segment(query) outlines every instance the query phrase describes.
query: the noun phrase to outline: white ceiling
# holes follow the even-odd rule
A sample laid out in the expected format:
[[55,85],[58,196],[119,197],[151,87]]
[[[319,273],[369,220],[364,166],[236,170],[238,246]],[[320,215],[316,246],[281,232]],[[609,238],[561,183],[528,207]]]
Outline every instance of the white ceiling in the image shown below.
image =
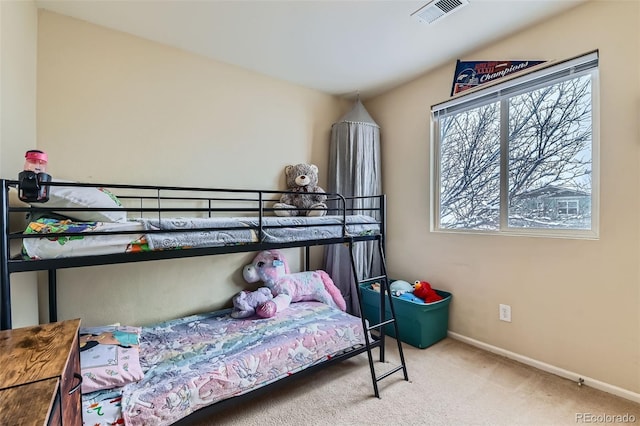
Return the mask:
[[351,98],[358,92],[362,99],[375,95],[412,79],[442,64],[451,63],[453,76],[455,60],[531,60],[552,58],[484,58],[468,57],[476,49],[515,31],[575,6],[586,0],[470,0],[470,4],[429,25],[409,15],[429,1],[397,0],[231,0],[35,0],[38,7],[179,48],[287,81],[335,95]]

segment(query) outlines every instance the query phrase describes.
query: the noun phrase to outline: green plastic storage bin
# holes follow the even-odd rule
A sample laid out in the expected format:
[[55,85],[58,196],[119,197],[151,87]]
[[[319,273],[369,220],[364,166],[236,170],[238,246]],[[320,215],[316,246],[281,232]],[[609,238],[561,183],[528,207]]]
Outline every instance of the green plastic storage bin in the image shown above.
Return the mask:
[[[419,348],[426,348],[443,339],[447,336],[449,312],[449,306],[452,297],[451,293],[434,289],[443,299],[437,302],[427,304],[417,303],[394,296],[393,301],[401,341]],[[369,321],[370,325],[379,323],[380,307],[380,293],[371,289],[371,283],[362,283],[360,287],[363,312],[364,317]],[[393,324],[387,324],[385,328],[385,334],[396,338]],[[385,299],[385,307],[386,319],[391,318],[391,311],[387,299]]]

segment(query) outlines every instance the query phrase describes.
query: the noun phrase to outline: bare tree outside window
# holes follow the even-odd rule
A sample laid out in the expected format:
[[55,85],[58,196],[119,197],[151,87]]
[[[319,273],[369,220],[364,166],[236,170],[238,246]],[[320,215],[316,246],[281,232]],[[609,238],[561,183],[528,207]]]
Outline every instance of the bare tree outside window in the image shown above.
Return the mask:
[[[435,117],[436,127],[436,169],[439,173],[437,189],[438,229],[485,231],[532,230],[592,230],[593,166],[593,95],[594,75],[598,68],[594,67],[578,75],[570,73],[544,84],[536,83],[505,96],[494,96],[491,102],[470,102],[468,106]],[[506,188],[506,193],[501,196],[501,188]]]
[[[590,229],[591,205],[585,202],[585,207],[580,213],[560,215],[558,200],[554,209],[553,197],[557,194],[557,189],[574,192],[575,197],[591,198],[591,165],[592,122],[591,79],[589,75],[566,81],[521,95],[509,98],[509,227],[567,228]],[[534,208],[540,201],[546,206],[542,214]]]
[[454,115],[443,120],[441,128],[441,183],[440,204],[441,226],[449,228],[490,229],[497,229],[499,225],[500,145],[500,114],[499,103],[493,103]]

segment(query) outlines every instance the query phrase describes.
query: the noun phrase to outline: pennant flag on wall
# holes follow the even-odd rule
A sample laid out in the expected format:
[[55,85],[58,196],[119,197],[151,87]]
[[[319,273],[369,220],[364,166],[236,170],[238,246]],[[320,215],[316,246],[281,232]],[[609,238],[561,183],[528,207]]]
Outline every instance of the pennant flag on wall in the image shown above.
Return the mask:
[[475,88],[487,83],[495,81],[506,76],[526,69],[547,61],[464,61],[457,60],[452,89],[451,96],[467,90]]

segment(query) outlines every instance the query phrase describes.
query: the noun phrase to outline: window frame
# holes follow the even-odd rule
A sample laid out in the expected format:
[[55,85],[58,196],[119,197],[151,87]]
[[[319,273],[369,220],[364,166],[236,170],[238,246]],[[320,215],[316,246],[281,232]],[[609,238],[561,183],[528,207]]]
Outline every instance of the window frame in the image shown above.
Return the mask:
[[[574,239],[599,239],[600,161],[599,57],[598,50],[563,61],[547,63],[536,66],[529,72],[465,92],[449,100],[432,106],[430,115],[431,129],[430,133],[431,149],[430,232],[491,235],[522,236]],[[440,143],[440,120],[448,116],[494,102],[499,102],[502,109],[509,98],[576,77],[591,75],[591,177],[591,229],[519,228],[508,226],[508,119],[507,114],[501,114],[500,121],[500,219],[499,229],[489,230],[454,228],[442,228],[440,221],[441,160]]]

